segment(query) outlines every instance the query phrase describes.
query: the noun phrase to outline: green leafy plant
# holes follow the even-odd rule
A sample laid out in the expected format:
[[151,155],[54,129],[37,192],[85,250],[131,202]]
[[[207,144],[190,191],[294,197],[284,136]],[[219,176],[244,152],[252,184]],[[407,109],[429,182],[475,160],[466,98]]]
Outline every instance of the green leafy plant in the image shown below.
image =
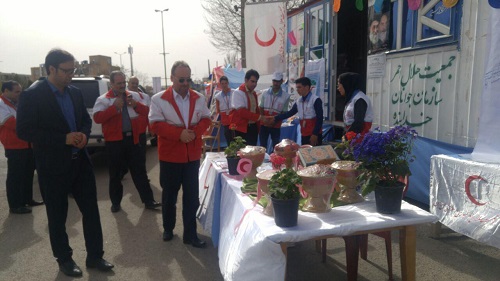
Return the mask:
[[237,154],[240,149],[246,147],[246,141],[240,136],[236,136],[225,149],[224,152],[227,158],[235,158],[239,156]]
[[299,189],[297,185],[302,183],[302,180],[295,170],[287,168],[282,170],[275,173],[270,180],[268,184],[269,189],[272,196],[277,199],[283,199],[281,200],[300,198],[300,193]]
[[351,134],[344,139],[342,144],[345,149],[343,154],[346,158],[361,162],[357,169],[361,171],[357,179],[361,182],[362,194],[364,196],[375,190],[377,185],[388,186],[398,186],[405,177],[411,175],[409,163],[414,161],[415,157],[412,153],[413,141],[417,138],[417,133],[411,127],[403,126],[397,126],[386,132],[381,132],[378,128],[363,135],[359,134],[355,135]]

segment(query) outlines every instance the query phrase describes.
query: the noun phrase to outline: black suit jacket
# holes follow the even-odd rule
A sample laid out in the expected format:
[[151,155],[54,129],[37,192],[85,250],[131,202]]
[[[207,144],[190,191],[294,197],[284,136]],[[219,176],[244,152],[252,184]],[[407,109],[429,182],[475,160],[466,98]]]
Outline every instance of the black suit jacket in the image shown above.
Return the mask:
[[[35,157],[37,170],[42,173],[57,174],[63,174],[69,172],[71,167],[72,151],[72,146],[66,145],[66,135],[71,132],[69,126],[57,101],[55,95],[52,91],[48,83],[47,78],[33,85],[21,93],[17,110],[17,123],[16,130],[19,138],[32,143]],[[91,131],[92,122],[84,104],[82,93],[77,87],[69,86],[70,95],[73,102],[77,131],[84,133],[88,138]],[[80,155],[90,161],[86,148],[85,147]]]

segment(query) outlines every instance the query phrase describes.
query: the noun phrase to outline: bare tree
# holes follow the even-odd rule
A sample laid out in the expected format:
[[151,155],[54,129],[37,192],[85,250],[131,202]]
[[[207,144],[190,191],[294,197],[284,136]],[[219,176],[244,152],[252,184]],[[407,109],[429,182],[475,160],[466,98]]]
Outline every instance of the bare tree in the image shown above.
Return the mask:
[[224,60],[224,65],[228,65],[229,64],[234,67],[236,66],[236,62],[238,61],[238,56],[237,52],[228,52],[225,57]]
[[[225,52],[230,54],[235,52],[240,54],[242,65],[242,67],[246,67],[244,15],[244,8],[246,3],[263,2],[273,2],[277,0],[203,0],[202,6],[205,11],[204,17],[209,28],[205,31],[209,36],[211,44],[221,52]],[[287,0],[287,8],[290,10],[298,7],[312,0]]]

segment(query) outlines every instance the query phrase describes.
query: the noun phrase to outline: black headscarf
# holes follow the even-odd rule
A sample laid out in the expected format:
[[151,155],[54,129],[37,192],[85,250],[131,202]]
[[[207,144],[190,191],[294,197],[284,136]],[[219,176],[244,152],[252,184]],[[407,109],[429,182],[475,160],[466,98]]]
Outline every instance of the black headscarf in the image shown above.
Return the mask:
[[355,91],[360,89],[360,85],[361,78],[359,74],[351,72],[348,72],[341,74],[338,79],[340,83],[343,87],[345,91],[346,95],[346,102],[350,101],[354,92]]

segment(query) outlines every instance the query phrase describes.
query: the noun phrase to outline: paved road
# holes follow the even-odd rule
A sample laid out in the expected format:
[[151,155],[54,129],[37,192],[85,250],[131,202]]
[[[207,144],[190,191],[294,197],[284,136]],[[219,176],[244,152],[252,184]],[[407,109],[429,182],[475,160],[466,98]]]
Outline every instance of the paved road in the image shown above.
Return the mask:
[[[98,197],[105,242],[105,258],[116,265],[114,272],[106,273],[84,269],[85,252],[81,222],[81,217],[74,201],[70,200],[68,221],[66,226],[74,252],[74,259],[82,268],[84,272],[82,280],[223,280],[218,267],[217,250],[210,243],[208,249],[196,249],[182,244],[182,222],[179,211],[174,241],[162,242],[161,211],[144,210],[129,174],[124,180],[125,189],[121,212],[114,214],[110,212],[110,203],[107,191],[108,180],[105,159],[101,153],[93,156],[98,188]],[[9,215],[5,191],[6,162],[0,145],[0,280],[71,280],[59,272],[50,248],[45,210],[43,206],[34,208],[34,213],[27,215]],[[417,280],[493,280],[499,280],[500,272],[500,250],[486,246],[464,236],[446,230],[440,239],[429,238],[430,225],[422,225],[417,228]],[[328,239],[327,262],[322,264],[320,254],[315,251],[313,242],[302,242],[289,249],[287,280],[346,280],[344,242],[340,239]],[[359,260],[359,280],[387,280],[387,267],[383,239],[370,235],[369,244],[368,261]],[[147,168],[156,199],[160,200],[161,192],[159,184],[159,167],[155,148],[149,147]],[[397,232],[394,232],[392,245],[395,280],[401,280],[398,239]],[[38,184],[35,179],[35,196],[39,200]],[[209,241],[209,237],[201,233],[200,237]],[[253,280],[251,275],[247,280]]]

